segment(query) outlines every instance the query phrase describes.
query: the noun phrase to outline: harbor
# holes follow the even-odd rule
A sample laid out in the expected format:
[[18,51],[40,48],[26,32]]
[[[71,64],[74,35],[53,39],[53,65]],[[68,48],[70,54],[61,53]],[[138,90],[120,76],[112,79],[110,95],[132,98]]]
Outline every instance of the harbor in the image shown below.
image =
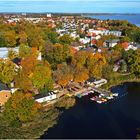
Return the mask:
[[84,96],[92,95],[93,96],[89,99],[95,102],[100,104],[103,103],[108,102],[108,101],[116,98],[119,94],[117,93],[111,93],[110,91],[106,91],[106,90],[100,88],[90,87],[91,88],[87,88],[89,89],[83,92],[81,92],[75,95],[76,97],[81,98]]

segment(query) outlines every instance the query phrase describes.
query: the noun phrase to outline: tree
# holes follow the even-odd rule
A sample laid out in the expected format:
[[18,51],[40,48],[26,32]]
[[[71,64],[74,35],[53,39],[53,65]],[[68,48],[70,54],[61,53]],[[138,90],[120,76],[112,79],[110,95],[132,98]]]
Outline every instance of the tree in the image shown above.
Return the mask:
[[139,77],[140,75],[140,50],[138,50],[134,52],[131,56],[132,57],[128,57],[128,64],[129,62],[131,72],[135,74],[135,75]]
[[0,47],[6,46],[5,41],[4,32],[1,31],[0,34]]
[[22,30],[19,34],[19,41],[20,45],[28,45],[27,41],[28,37],[26,33],[23,31]]
[[57,43],[58,43],[58,34],[56,32],[49,28],[47,28],[44,30],[45,36],[45,40],[49,39],[50,42],[54,44]]
[[6,31],[4,36],[5,40],[5,43],[7,47],[15,47],[17,42],[16,41],[16,34],[14,30],[9,30],[11,31]]
[[73,64],[79,66],[77,67],[82,67],[86,65],[86,63],[87,59],[90,54],[89,52],[85,51],[78,51],[74,56],[73,63],[72,61]]
[[40,90],[44,88],[45,87],[47,87],[48,90],[52,90],[53,86],[53,81],[51,75],[51,70],[49,66],[48,65],[44,65],[44,63],[39,63],[39,64],[35,66],[33,73],[34,74],[30,77],[32,81],[34,87]]
[[25,73],[28,75],[32,74],[36,65],[38,64],[37,58],[36,54],[32,54],[34,53],[31,54],[24,58],[21,62],[22,69],[24,72]]
[[24,93],[20,91],[16,91],[18,92],[14,93],[5,105],[5,108],[3,113],[5,118],[9,124],[13,125],[13,123],[18,121],[21,122],[25,122],[33,120],[33,119],[37,114],[38,116],[39,110],[41,107],[41,105],[35,102],[35,101],[32,97],[32,95],[28,93],[24,94]]
[[104,56],[103,56],[99,53],[94,54],[96,55],[90,55],[87,60],[87,67],[89,71],[90,75],[90,76],[97,77],[101,77],[102,75],[102,70],[105,64],[106,64],[106,60]]
[[123,59],[120,64],[120,68],[119,71],[122,72],[122,73],[127,72],[127,65],[125,61]]
[[46,55],[46,59],[51,65],[53,69],[56,69],[58,63],[59,64],[60,64],[64,62],[68,62],[66,61],[71,57],[71,53],[70,48],[68,45],[54,44],[56,45],[51,45],[46,47],[47,49]]
[[14,79],[15,85],[15,87],[20,89],[25,92],[33,92],[34,90],[34,89],[31,79],[30,80],[29,76],[25,71],[21,70],[18,72],[18,76],[17,74]]
[[53,75],[53,79],[60,85],[63,87],[67,86],[69,83],[69,82],[73,80],[73,72],[70,66],[64,65],[66,64],[63,64],[59,65],[56,71],[54,71]]
[[123,36],[125,37],[122,37],[120,41],[123,42],[130,42],[132,40],[127,36]]
[[18,53],[12,49],[9,49],[8,52],[8,58],[12,60],[13,59],[17,57],[18,57]]
[[20,44],[19,51],[19,57],[24,58],[30,55],[31,53],[31,48],[23,44],[21,46]]
[[65,45],[64,44],[70,45],[72,41],[72,38],[67,34],[65,34],[59,38],[60,45],[61,44]]
[[0,81],[1,81],[6,84],[10,84],[13,80],[15,75],[16,75],[16,71],[15,70],[16,68],[14,63],[9,60],[4,60],[0,61]]
[[74,77],[74,81],[77,82],[82,83],[86,81],[89,77],[89,73],[87,69],[83,67],[82,68],[78,67],[75,68]]

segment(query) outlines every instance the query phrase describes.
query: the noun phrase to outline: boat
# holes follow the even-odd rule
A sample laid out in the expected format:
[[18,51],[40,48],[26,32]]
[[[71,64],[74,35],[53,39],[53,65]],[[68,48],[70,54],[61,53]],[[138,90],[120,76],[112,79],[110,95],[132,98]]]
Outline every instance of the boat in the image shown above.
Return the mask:
[[103,98],[101,98],[101,101],[106,102],[107,102],[107,99]]
[[92,91],[91,89],[90,93],[94,93],[93,89]]
[[89,91],[85,92],[83,92],[82,95],[85,96],[89,94]]
[[97,99],[97,96],[90,98],[93,102],[94,101]]
[[96,102],[100,104],[104,102],[99,100]]
[[75,95],[79,98],[82,98],[82,95],[80,94]]
[[117,97],[118,95],[118,93],[112,93],[114,94],[112,95]]
[[69,93],[68,93],[66,94],[68,97],[72,97],[74,95]]
[[108,96],[105,98],[109,99],[113,99],[113,96]]

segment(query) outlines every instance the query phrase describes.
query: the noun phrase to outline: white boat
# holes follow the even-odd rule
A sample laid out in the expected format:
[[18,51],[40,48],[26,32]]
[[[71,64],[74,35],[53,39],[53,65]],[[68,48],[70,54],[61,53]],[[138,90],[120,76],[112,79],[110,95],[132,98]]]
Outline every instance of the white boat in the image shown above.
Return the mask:
[[90,90],[90,93],[94,93],[94,91],[92,90]]
[[113,96],[107,96],[109,97],[105,97],[108,99],[113,99]]
[[112,93],[114,94],[112,95],[117,97],[118,95],[118,93]]
[[104,103],[101,101],[97,101],[97,103],[102,104],[100,103]]

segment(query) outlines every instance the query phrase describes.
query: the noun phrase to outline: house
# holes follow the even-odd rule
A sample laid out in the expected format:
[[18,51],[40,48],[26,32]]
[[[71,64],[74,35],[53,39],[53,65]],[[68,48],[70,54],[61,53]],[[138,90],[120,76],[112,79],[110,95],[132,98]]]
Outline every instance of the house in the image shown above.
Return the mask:
[[11,92],[8,87],[4,84],[0,83],[0,107],[2,107],[8,100],[11,96]]
[[39,94],[34,96],[35,101],[36,101],[40,103],[48,102],[56,99],[57,98],[56,94],[52,91],[51,91],[49,92],[48,92],[44,94]]
[[100,79],[100,80],[93,82],[96,88],[100,87],[108,82],[107,81],[106,79]]
[[82,44],[86,44],[90,42],[90,38],[80,38],[80,40],[79,40]]
[[[9,52],[10,48],[3,47],[1,48],[0,49],[0,58],[5,59],[9,58],[8,57],[8,50]],[[19,48],[20,47],[15,47],[17,48],[12,48],[12,50],[17,52],[18,54]]]
[[106,46],[110,48],[114,47],[115,46],[119,43],[119,39],[112,39],[114,40],[109,39],[111,40],[106,40],[105,45]]
[[52,16],[51,13],[47,13],[46,17],[47,16],[49,18],[53,17]]
[[93,86],[95,81],[97,80],[93,77],[92,77],[90,78],[86,81],[87,86],[88,85]]

